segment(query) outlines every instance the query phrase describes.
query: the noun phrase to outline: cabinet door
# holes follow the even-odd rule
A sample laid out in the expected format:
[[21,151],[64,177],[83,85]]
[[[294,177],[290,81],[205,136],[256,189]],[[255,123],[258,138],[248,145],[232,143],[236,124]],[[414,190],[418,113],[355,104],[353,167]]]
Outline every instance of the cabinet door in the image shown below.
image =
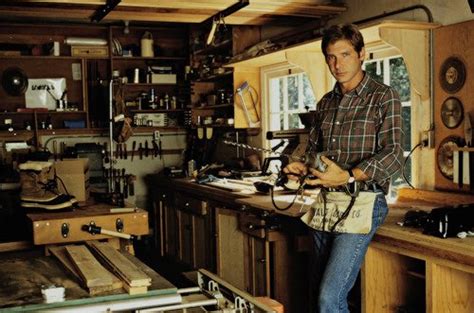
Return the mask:
[[270,261],[270,243],[265,240],[249,236],[248,238],[249,252],[250,267],[249,276],[249,280],[251,288],[251,294],[255,296],[266,296],[270,297]]
[[179,243],[178,234],[178,218],[176,210],[173,204],[173,200],[172,195],[168,195],[168,200],[162,202],[162,213],[164,226],[163,230],[164,246],[164,255],[176,259],[178,256]]
[[246,266],[247,235],[239,230],[239,222],[238,213],[235,211],[223,208],[215,208],[216,232],[216,243],[217,265],[217,274],[225,280],[240,289],[249,291],[247,284],[246,275],[247,271]]
[[208,203],[195,198],[191,196],[181,196],[176,198],[176,203],[179,225],[179,240],[180,244],[179,255],[180,260],[194,268],[204,268],[210,270],[215,270],[215,258],[214,245],[215,235],[212,219],[212,214],[209,213]]
[[179,231],[179,260],[189,265],[193,265],[193,249],[194,251],[193,242],[193,216],[190,214],[183,211],[178,211]]

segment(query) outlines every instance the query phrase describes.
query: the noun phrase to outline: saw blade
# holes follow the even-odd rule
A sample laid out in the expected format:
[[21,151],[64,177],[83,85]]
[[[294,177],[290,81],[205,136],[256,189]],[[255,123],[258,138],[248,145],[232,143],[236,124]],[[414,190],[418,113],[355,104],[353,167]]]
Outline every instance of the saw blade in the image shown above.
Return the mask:
[[448,179],[453,180],[453,172],[454,166],[453,161],[454,149],[462,146],[462,138],[455,136],[449,136],[444,138],[440,144],[437,150],[437,162],[438,168],[442,175]]
[[464,112],[463,106],[461,102],[458,98],[454,97],[448,97],[443,103],[441,109],[441,118],[444,125],[448,128],[452,129],[458,127],[463,120]]

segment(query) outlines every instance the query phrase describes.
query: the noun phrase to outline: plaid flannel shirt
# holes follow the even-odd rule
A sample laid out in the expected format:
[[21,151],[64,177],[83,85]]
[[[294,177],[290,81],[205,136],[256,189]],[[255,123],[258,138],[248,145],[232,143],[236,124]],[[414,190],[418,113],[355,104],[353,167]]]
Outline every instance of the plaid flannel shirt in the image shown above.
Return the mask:
[[316,110],[316,116],[311,133],[311,146],[326,155],[344,169],[358,167],[369,177],[369,183],[377,183],[387,193],[391,177],[402,167],[403,151],[401,146],[403,133],[401,126],[401,105],[398,94],[393,88],[377,82],[365,73],[364,78],[356,88],[346,94],[342,94],[338,84],[317,103]]

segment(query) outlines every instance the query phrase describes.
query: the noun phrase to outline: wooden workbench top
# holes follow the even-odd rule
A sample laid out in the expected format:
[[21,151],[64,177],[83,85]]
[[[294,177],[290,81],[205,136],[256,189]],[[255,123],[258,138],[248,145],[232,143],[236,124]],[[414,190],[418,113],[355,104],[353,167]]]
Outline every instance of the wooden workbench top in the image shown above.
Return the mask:
[[[407,210],[424,210],[428,211],[433,208],[448,205],[474,203],[474,195],[458,194],[434,191],[402,189],[396,202],[389,205],[389,214],[384,223],[378,230],[372,242],[389,245],[396,250],[411,251],[410,253],[427,257],[433,257],[470,267],[474,266],[474,238],[449,238],[445,239],[423,234],[421,229],[400,226],[396,222],[401,222]],[[231,201],[241,206],[243,205],[254,208],[267,211],[272,214],[278,214],[298,218],[305,212],[301,208],[301,203],[296,203],[288,211],[279,211],[274,208],[269,195],[259,194],[251,195],[227,191],[213,187],[198,184],[188,179],[173,179],[160,183],[165,186],[175,188],[179,190],[193,193],[202,197],[225,202]],[[277,201],[277,205],[281,207],[287,206],[287,202]],[[285,196],[292,199],[294,195],[285,195],[277,192],[277,197]]]

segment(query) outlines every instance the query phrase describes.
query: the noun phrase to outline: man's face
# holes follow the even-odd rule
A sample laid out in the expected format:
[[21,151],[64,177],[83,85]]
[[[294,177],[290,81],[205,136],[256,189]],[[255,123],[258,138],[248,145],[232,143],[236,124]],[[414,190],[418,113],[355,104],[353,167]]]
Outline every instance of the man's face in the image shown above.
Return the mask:
[[365,51],[364,47],[358,55],[351,43],[347,40],[342,39],[337,41],[332,44],[329,44],[326,50],[327,54],[326,61],[333,76],[344,89],[349,90],[355,88],[363,77],[361,62],[365,59]]

